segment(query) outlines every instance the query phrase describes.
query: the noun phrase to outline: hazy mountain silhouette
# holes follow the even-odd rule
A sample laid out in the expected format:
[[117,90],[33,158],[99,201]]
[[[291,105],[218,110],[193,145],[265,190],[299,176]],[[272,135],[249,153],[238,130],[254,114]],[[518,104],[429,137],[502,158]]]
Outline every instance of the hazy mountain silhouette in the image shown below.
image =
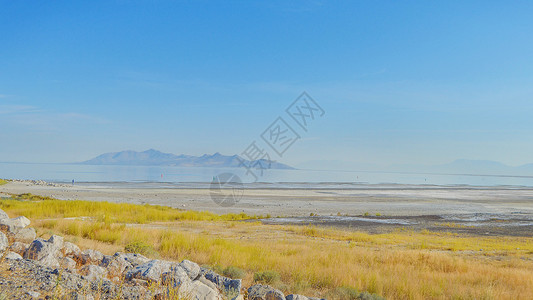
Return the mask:
[[253,161],[245,160],[237,155],[229,156],[223,155],[218,152],[212,155],[206,154],[201,156],[183,155],[185,154],[177,155],[169,153],[165,153],[152,149],[140,152],[129,150],[102,154],[92,159],[82,162],[82,164],[97,165],[135,165],[158,166],[200,167],[241,167],[243,162],[248,166],[262,166],[263,169],[295,169],[287,165],[280,163],[263,159]]

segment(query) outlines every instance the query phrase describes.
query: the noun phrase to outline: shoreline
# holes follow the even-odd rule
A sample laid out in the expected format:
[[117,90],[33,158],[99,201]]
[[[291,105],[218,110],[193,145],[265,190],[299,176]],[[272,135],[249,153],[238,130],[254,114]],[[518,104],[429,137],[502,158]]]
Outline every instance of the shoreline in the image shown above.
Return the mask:
[[299,188],[262,188],[244,189],[242,199],[232,207],[221,207],[212,200],[209,188],[179,188],[139,187],[134,182],[118,187],[110,183],[106,186],[87,184],[73,185],[27,181],[14,181],[0,186],[0,196],[5,197],[14,194],[28,193],[64,200],[106,201],[116,203],[148,204],[164,206],[188,210],[207,211],[219,214],[242,213],[252,216],[271,216],[260,221],[266,224],[316,225],[316,226],[354,229],[374,233],[385,232],[398,229],[428,230],[481,235],[524,236],[533,236],[533,189],[528,188],[490,187],[479,187],[473,188],[455,187],[390,185],[367,187],[354,189],[322,188],[309,189]]

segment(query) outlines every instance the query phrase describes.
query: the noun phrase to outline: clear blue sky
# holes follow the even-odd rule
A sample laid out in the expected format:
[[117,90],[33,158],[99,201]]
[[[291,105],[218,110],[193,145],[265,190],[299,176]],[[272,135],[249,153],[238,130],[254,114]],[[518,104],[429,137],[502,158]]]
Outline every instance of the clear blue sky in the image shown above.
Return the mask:
[[209,1],[0,1],[0,161],[57,162],[80,161],[109,151],[158,149],[167,152],[197,155],[207,153],[239,154],[304,90],[316,99],[326,112],[280,160],[294,165],[311,160],[339,160],[355,162],[439,164],[460,158],[497,160],[512,165],[533,162],[533,6],[529,1],[319,1]]

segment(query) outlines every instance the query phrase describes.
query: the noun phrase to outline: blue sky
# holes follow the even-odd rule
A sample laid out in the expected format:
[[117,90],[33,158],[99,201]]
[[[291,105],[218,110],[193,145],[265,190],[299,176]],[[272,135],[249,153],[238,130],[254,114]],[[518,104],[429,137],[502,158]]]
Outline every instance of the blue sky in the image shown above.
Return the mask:
[[197,155],[207,153],[240,154],[303,91],[307,91],[326,111],[279,160],[291,164],[317,160],[334,160],[388,164],[403,163],[440,164],[460,158],[495,160],[514,165],[533,162],[533,38],[533,3],[525,1],[506,3],[499,1],[292,1],[43,1],[0,1],[0,161],[65,162],[84,160],[104,152],[153,148],[167,152]]

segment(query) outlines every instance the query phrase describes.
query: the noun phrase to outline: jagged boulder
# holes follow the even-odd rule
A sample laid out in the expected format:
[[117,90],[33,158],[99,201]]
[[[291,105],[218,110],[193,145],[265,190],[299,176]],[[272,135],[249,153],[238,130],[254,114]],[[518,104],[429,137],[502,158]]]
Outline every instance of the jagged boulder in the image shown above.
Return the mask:
[[215,290],[219,290],[219,289],[216,284],[211,281],[207,279],[206,279],[204,275],[199,275],[197,279],[195,279],[203,283],[209,287]]
[[81,254],[82,252],[80,248],[76,245],[72,243],[68,242],[64,242],[63,246],[61,250],[64,256],[66,256],[72,258],[81,259]]
[[161,276],[162,274],[171,270],[172,265],[169,261],[157,260],[152,260],[144,264],[138,266],[133,269],[128,271],[125,276],[127,280],[133,278],[145,280],[151,282],[157,282],[161,280]]
[[167,285],[173,287],[178,287],[186,283],[189,283],[191,280],[185,271],[181,266],[174,266],[176,267],[172,267],[170,271],[162,273],[161,280],[164,285]]
[[132,264],[125,259],[119,252],[118,252],[111,256],[105,255],[100,264],[100,266],[106,268],[110,276],[116,276],[120,277],[121,274],[125,271],[133,268]]
[[61,255],[60,251],[63,245],[63,238],[59,236],[54,235],[48,240],[46,240],[39,238],[33,241],[25,252],[24,254],[24,258],[34,260],[45,266],[52,267],[60,267],[58,259]]
[[107,275],[107,270],[104,268],[99,266],[93,265],[87,265],[80,269],[79,274],[83,275],[83,278],[89,280],[93,281],[94,280],[99,280],[105,278]]
[[104,256],[101,252],[91,249],[87,249],[82,252],[80,257],[83,264],[94,264],[99,265],[102,260]]
[[77,264],[75,260],[69,257],[61,257],[57,259],[61,267],[65,269],[75,269]]
[[216,285],[218,289],[226,291],[235,291],[240,292],[242,285],[242,280],[240,279],[232,279],[218,274],[212,271],[207,271],[203,276],[208,280]]
[[200,273],[201,270],[199,265],[191,261],[187,260],[183,260],[179,265],[187,274],[191,280],[193,280],[197,278]]
[[11,218],[13,219],[7,218],[0,218],[0,231],[4,232],[5,233],[14,235],[19,231],[29,225],[30,223],[29,219],[23,216],[19,216],[21,217]]
[[251,300],[285,300],[285,298],[284,294],[280,291],[268,285],[257,284],[252,286],[248,289],[248,299]]

